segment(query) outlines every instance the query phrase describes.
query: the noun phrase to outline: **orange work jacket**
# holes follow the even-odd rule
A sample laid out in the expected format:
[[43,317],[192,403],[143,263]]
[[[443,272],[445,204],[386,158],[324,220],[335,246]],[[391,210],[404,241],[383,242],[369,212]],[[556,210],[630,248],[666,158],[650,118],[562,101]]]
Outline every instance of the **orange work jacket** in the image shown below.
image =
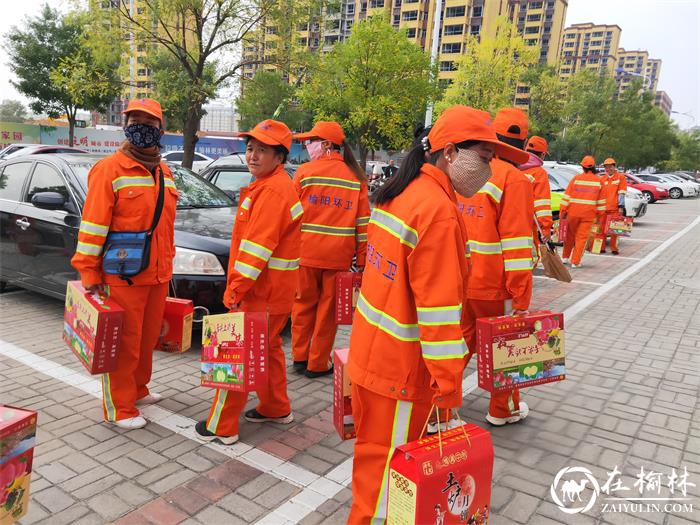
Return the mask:
[[[88,190],[83,209],[76,252],[70,262],[79,273],[84,285],[105,284],[116,286],[128,286],[128,282],[115,275],[107,275],[102,270],[102,249],[109,231],[135,232],[148,230],[151,226],[157,201],[159,177],[152,174],[142,165],[118,150],[116,153],[97,162],[90,171],[88,177]],[[171,171],[162,161],[158,169],[163,170],[165,189],[163,210],[151,241],[149,265],[145,270],[129,279],[135,285],[150,285],[167,282],[171,279],[175,253],[174,238],[174,224],[178,194]]]
[[464,285],[468,270],[465,255],[465,231],[457,210],[454,190],[446,174],[437,168],[426,164],[421,168],[421,172],[398,197],[373,209],[368,229],[367,261],[351,334],[348,368],[351,381],[380,395],[399,400],[433,403],[443,409],[461,406],[461,382],[467,348],[459,325],[464,297]]
[[257,178],[250,186],[241,189],[240,204],[233,230],[230,253],[227,286],[224,296],[224,304],[228,307],[240,303],[242,309],[250,311],[265,311],[271,314],[286,314],[290,312],[297,291],[300,247],[300,221],[303,211],[292,182],[281,164],[269,175]]
[[353,255],[356,255],[357,266],[364,266],[366,253],[367,227],[369,220],[369,206],[367,184],[359,181],[353,172],[345,163],[341,154],[337,152],[332,152],[323,158],[306,163],[299,167],[294,178],[294,185],[304,209],[304,214],[301,229],[301,264],[310,267],[328,269],[347,270],[351,265]]
[[482,189],[470,198],[458,196],[459,208],[467,230],[470,267],[467,298],[477,300],[501,300],[512,299],[514,309],[528,309],[532,293],[533,241],[533,216],[534,212],[532,183],[525,175],[512,165],[495,157],[491,162],[492,176]]
[[602,197],[605,201],[606,212],[617,212],[620,204],[624,205],[624,196],[627,191],[627,180],[625,176],[619,172],[615,171],[612,176],[608,176],[606,173],[601,176],[602,190]]
[[533,177],[532,182],[533,186],[534,208],[535,216],[543,235],[550,236],[553,222],[551,207],[551,194],[548,173],[543,167],[539,166],[524,170],[525,173]]
[[598,175],[591,173],[585,172],[574,176],[568,185],[560,204],[560,213],[564,216],[577,217],[583,219],[594,219],[605,212],[605,199],[602,190],[602,184],[601,179]]

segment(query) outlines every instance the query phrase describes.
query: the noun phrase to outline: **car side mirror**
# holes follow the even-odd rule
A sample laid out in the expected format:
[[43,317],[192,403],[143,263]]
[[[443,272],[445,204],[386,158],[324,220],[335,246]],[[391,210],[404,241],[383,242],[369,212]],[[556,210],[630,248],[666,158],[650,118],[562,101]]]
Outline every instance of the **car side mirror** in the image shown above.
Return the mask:
[[64,209],[66,202],[65,196],[55,192],[40,192],[33,195],[31,199],[31,203],[38,208],[50,210],[57,210]]

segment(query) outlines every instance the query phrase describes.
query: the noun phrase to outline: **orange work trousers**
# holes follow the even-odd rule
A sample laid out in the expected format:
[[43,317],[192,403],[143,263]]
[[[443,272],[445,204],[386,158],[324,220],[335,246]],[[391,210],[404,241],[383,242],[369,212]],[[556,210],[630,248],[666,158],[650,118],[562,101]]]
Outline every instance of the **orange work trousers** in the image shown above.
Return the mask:
[[352,505],[348,521],[348,525],[382,523],[386,520],[388,496],[389,464],[395,448],[408,442],[418,439],[431,409],[431,404],[397,400],[377,394],[358,385],[352,384],[352,411],[357,436],[354,448],[352,480]]
[[576,265],[580,264],[592,226],[595,222],[595,218],[589,218],[573,217],[568,215],[566,219],[568,223],[568,229],[564,245],[562,257],[566,259],[571,258],[571,263]]
[[[510,300],[481,300],[467,299],[466,303],[463,308],[462,321],[463,334],[468,347],[469,353],[465,359],[465,367],[467,366],[471,358],[476,352],[477,347],[476,340],[476,319],[486,317],[499,316],[509,314],[512,309]],[[511,417],[513,411],[519,410],[520,397],[518,388],[508,392],[492,392],[489,407],[490,416],[501,418]]]
[[[286,368],[285,357],[282,347],[282,339],[280,335],[290,317],[286,314],[280,315],[270,315],[268,331],[269,336],[268,361],[268,370],[269,378],[267,387],[256,391],[259,401],[256,410],[261,414],[268,417],[280,417],[288,415],[291,411],[291,407],[287,392]],[[240,415],[248,399],[248,392],[237,392],[224,389],[217,389],[207,421],[207,429],[211,432],[221,436],[233,436],[238,434]]]
[[[619,251],[618,248],[618,235],[609,232],[610,241],[610,245],[611,251],[615,252]],[[606,217],[603,221],[603,225],[607,219],[607,216],[616,216],[620,215],[619,210],[615,210],[606,212]]]
[[294,361],[308,361],[306,369],[316,372],[327,371],[331,366],[331,353],[336,334],[337,326],[335,322],[335,300],[336,286],[335,281],[338,270],[323,269],[301,266],[299,274],[299,290],[293,306],[292,315],[292,349]]
[[169,282],[153,285],[109,286],[109,294],[125,310],[116,370],[102,375],[103,399],[104,420],[113,421],[139,416],[139,411],[135,405],[136,401],[148,395],[149,391],[147,385],[151,379],[153,351],[160,336]]

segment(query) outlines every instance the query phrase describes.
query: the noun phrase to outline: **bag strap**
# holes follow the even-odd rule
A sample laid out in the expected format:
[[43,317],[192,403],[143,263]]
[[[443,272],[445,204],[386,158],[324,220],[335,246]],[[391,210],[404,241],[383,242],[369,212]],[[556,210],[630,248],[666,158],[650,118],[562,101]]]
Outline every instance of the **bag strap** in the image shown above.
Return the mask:
[[164,177],[162,168],[159,165],[158,169],[159,175],[159,189],[156,206],[153,219],[152,224],[148,232],[148,236],[151,236],[158,224],[161,216],[164,203]]

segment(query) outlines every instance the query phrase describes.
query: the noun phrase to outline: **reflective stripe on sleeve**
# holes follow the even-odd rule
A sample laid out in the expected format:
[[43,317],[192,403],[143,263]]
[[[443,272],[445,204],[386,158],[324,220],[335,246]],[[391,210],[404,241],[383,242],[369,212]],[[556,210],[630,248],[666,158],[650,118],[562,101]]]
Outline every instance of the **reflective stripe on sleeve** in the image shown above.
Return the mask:
[[489,243],[469,240],[469,251],[473,253],[486,254],[498,254],[502,253],[501,242]]
[[257,243],[250,241],[246,239],[242,239],[240,245],[239,250],[256,257],[266,262],[269,260],[273,252],[269,249]]
[[115,178],[112,182],[113,191],[117,191],[126,187],[151,187],[156,186],[152,177],[124,176],[121,177]]
[[597,205],[597,201],[593,200],[582,199],[574,198],[570,198],[569,201],[571,203],[584,204],[589,205],[593,205],[591,206]]
[[103,247],[100,245],[79,241],[77,244],[76,252],[85,255],[94,256],[98,256],[101,254]]
[[455,306],[431,307],[417,307],[418,324],[421,325],[431,326],[438,325],[459,325],[460,323],[462,307],[460,304]]
[[592,181],[576,180],[575,182],[574,180],[574,185],[593,187],[601,188],[601,183],[596,181]]
[[357,305],[357,310],[368,323],[383,331],[389,335],[401,341],[419,341],[419,329],[417,324],[407,324],[401,323],[387,314],[373,307],[366,300],[360,292]]
[[165,178],[164,181],[164,183],[165,187],[169,187],[175,189],[176,189],[175,181],[169,178]]
[[304,188],[315,185],[320,186],[326,186],[342,188],[346,188],[354,190],[360,190],[361,186],[360,182],[349,181],[344,179],[329,177],[309,177],[304,179],[300,182],[300,186]]
[[383,229],[400,240],[401,243],[415,249],[418,242],[418,236],[416,230],[410,227],[399,218],[379,208],[375,208],[372,213],[369,223],[374,224]]
[[505,238],[501,240],[501,246],[503,251],[521,249],[531,249],[533,244],[532,237],[516,237],[514,238]]
[[552,212],[548,210],[538,210],[535,215],[539,218],[542,217],[552,216]]
[[546,206],[551,206],[551,200],[549,199],[539,199],[534,201],[534,205],[535,207]]
[[519,258],[517,259],[505,259],[504,262],[505,271],[530,270],[532,269],[532,264],[533,262],[531,258]]
[[308,233],[315,233],[324,235],[339,236],[349,236],[351,237],[355,235],[355,227],[336,227],[324,225],[308,223],[302,223],[301,228],[301,232]]
[[421,341],[421,348],[422,356],[426,359],[434,359],[438,360],[443,359],[451,359],[462,358],[468,354],[468,350],[464,339],[459,340],[439,341]]
[[268,266],[270,269],[283,271],[298,270],[299,266],[300,259],[287,259],[271,257],[268,263]]
[[109,227],[106,225],[102,225],[95,223],[90,222],[83,219],[80,224],[79,232],[102,237],[106,237],[109,231]]
[[367,241],[367,234],[365,233],[357,233],[355,237],[356,237],[356,241],[360,242]]
[[240,206],[243,210],[247,210],[249,209],[252,202],[253,201],[249,198],[251,197],[246,197],[243,201]]
[[303,208],[300,202],[296,202],[290,209],[290,211],[292,218],[292,220],[295,220],[300,217],[303,213]]
[[366,225],[369,223],[370,217],[368,216],[363,216],[361,217],[357,217],[356,220],[356,226],[358,227]]
[[251,265],[237,260],[235,263],[234,268],[237,271],[243,276],[255,281],[260,274],[262,270],[255,267]]
[[487,194],[493,198],[496,203],[500,203],[502,196],[503,191],[497,186],[491,182],[487,182],[477,193],[483,193]]

